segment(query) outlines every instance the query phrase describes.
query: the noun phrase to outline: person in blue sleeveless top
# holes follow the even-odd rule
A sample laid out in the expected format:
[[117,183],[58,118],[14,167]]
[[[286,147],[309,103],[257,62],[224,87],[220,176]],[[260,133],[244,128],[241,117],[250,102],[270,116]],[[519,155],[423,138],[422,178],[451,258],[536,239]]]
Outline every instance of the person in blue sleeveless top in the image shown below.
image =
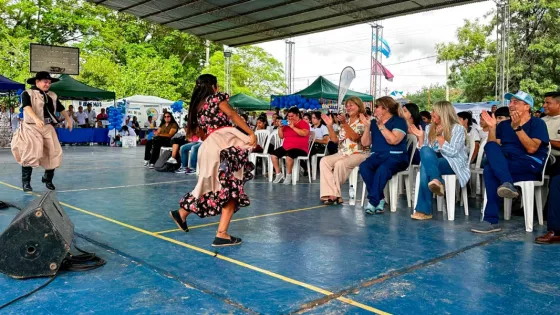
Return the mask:
[[519,181],[534,181],[540,179],[548,153],[549,135],[546,124],[542,119],[530,116],[534,102],[532,97],[527,92],[519,91],[515,94],[509,93],[504,96],[510,101],[509,108],[511,119],[498,124],[494,115],[483,112],[482,117],[489,129],[488,141],[484,149],[487,157],[488,163],[484,168],[483,174],[486,188],[487,202],[484,212],[484,221],[476,224],[471,230],[472,232],[487,234],[501,231],[499,224],[499,211],[501,198],[515,199],[519,194],[512,183]]
[[368,204],[365,211],[369,214],[378,214],[383,213],[385,204],[383,192],[385,186],[394,174],[404,170],[408,167],[408,158],[406,136],[408,127],[405,119],[399,116],[399,104],[390,97],[382,97],[376,100],[374,113],[375,119],[375,124],[362,114],[360,118],[362,122],[365,126],[365,130],[361,140],[363,146],[367,146],[371,145],[371,154],[360,166],[360,173],[366,186],[368,193]]

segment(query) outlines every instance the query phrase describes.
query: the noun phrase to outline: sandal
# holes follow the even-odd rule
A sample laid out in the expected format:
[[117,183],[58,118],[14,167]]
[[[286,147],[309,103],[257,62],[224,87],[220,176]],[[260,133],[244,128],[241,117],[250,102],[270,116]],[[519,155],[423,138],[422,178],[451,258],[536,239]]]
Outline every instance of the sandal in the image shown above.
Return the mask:
[[333,205],[335,201],[331,199],[325,199],[327,200],[322,200],[323,205]]

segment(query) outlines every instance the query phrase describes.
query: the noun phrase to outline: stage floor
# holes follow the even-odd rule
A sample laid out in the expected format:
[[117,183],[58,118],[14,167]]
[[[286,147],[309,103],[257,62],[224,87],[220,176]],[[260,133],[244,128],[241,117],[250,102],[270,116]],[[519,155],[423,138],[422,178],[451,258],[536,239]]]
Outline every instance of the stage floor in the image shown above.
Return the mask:
[[[67,147],[62,168],[56,171],[54,182],[59,200],[75,225],[75,241],[77,245],[106,259],[107,265],[94,271],[61,273],[50,285],[28,298],[9,306],[0,312],[19,314],[61,314],[71,312],[105,314],[135,313],[142,314],[360,314],[364,313],[391,314],[557,314],[560,307],[560,246],[535,245],[534,238],[546,230],[535,222],[534,233],[525,233],[522,216],[504,223],[504,233],[479,236],[468,231],[472,223],[480,219],[480,200],[470,199],[470,216],[464,216],[461,206],[457,208],[455,221],[448,221],[438,212],[431,221],[412,221],[403,195],[396,213],[367,216],[361,206],[320,206],[318,180],[309,185],[306,178],[296,186],[273,185],[260,175],[245,186],[253,204],[237,212],[230,227],[230,233],[243,239],[241,246],[218,249],[211,248],[219,217],[201,219],[193,215],[189,217],[190,233],[178,232],[167,211],[177,209],[180,196],[194,188],[196,176],[170,173],[159,173],[142,166],[144,148]],[[36,196],[22,192],[20,167],[14,161],[9,150],[0,149],[0,199],[23,207]],[[41,285],[48,279],[16,280],[0,274],[0,305]],[[4,230],[17,213],[16,209],[0,210],[0,229]],[[32,184],[36,194],[47,190],[40,180],[43,170],[35,169]]]

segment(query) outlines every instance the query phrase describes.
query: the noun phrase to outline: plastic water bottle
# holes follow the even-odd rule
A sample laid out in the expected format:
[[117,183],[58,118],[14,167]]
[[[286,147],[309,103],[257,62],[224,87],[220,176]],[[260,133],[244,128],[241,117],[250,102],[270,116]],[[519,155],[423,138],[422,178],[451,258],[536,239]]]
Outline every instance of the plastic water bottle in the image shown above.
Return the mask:
[[349,204],[351,205],[355,205],[355,190],[352,184],[350,187],[349,194],[350,199]]

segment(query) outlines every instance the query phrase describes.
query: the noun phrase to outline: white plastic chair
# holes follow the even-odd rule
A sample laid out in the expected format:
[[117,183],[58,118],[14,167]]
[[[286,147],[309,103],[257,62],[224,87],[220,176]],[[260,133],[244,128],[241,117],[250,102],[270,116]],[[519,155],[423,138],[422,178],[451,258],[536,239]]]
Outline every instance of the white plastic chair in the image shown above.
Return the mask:
[[[445,207],[447,212],[448,220],[452,222],[455,218],[455,210],[457,183],[457,175],[441,175],[444,182],[445,196],[437,196],[437,207],[438,211],[443,211],[444,203],[445,200]],[[460,191],[464,208],[464,212],[465,216],[469,216],[468,207],[468,194],[467,187],[466,184],[464,188],[463,186]],[[413,211],[414,213],[418,201],[420,177],[417,173],[415,183],[415,189]],[[420,167],[419,165],[418,170],[418,174],[419,172]]]
[[[353,181],[350,181],[351,184],[352,182],[355,188],[357,185],[357,180],[359,173],[359,167],[356,167],[351,174],[351,176],[355,176],[353,177]],[[390,194],[389,187],[389,181],[384,188],[384,195],[387,203],[391,204]],[[365,182],[363,182],[362,191],[361,202],[361,206],[363,207],[365,203],[366,192],[367,190]],[[350,200],[350,204],[353,205],[352,202],[354,201]],[[351,186],[349,187],[352,187],[352,183]]]
[[[269,137],[270,133],[266,130],[256,130],[255,134],[257,138],[257,142],[260,147],[264,149],[262,153],[257,153],[251,152],[249,155],[249,161],[256,165],[258,157],[262,159],[262,167],[263,175],[267,171],[266,167],[268,163],[265,164],[265,159],[269,160],[268,148],[270,144],[270,139],[273,137]],[[256,174],[256,166],[252,173],[255,177]]]
[[325,157],[328,152],[328,150],[326,146],[325,145],[325,149],[324,153],[320,153],[316,154],[311,157],[312,175],[312,179],[315,180],[316,180],[317,171],[318,165],[318,158],[321,157]]
[[[302,157],[298,157],[294,159],[294,163],[292,169],[292,185],[296,185],[299,178],[300,162],[302,161],[306,161],[307,165],[307,170],[311,169],[310,168],[310,161],[309,156],[310,158],[311,148],[312,148],[315,141],[314,131],[309,133],[308,152],[307,156]],[[282,173],[286,174],[284,165],[282,162],[281,166],[282,168]],[[310,184],[311,182],[311,177],[312,176],[308,175],[309,181]],[[283,157],[284,162],[286,158],[287,157]]]
[[483,178],[482,176],[483,172],[483,168],[481,168],[482,158],[483,160],[484,154],[484,148],[487,142],[487,137],[486,137],[482,139],[480,143],[479,150],[476,161],[473,167],[471,164],[471,180],[472,186],[471,184],[472,191],[476,194],[478,186],[479,184],[481,187],[481,192],[483,192]]
[[[263,152],[261,158],[265,159],[265,157],[268,161],[268,172],[269,182],[273,182],[274,170],[272,164],[272,159],[270,158],[270,154],[268,154],[269,146],[273,146],[274,150],[275,150],[281,146],[283,141],[278,135],[278,131],[277,130],[273,130],[273,131],[270,135],[267,141],[268,145],[265,144],[266,148]],[[264,159],[263,162],[264,164]]]
[[409,160],[409,164],[406,170],[399,172],[393,176],[388,182],[389,188],[389,194],[390,208],[391,212],[396,212],[397,205],[398,201],[398,193],[399,181],[401,177],[408,177],[405,183],[405,188],[406,190],[408,207],[410,207],[412,202],[412,197],[411,190],[413,178],[413,169],[412,164],[415,153],[417,149],[417,137],[413,135],[407,135],[407,151],[412,145],[412,151]]
[[[522,202],[523,204],[526,232],[533,232],[534,210],[534,202],[536,199],[537,208],[537,212],[539,225],[543,225],[543,190],[545,179],[545,171],[551,152],[551,146],[549,142],[547,159],[545,161],[541,176],[541,180],[537,181],[523,181],[515,182],[513,186],[520,186],[522,193]],[[510,220],[511,218],[512,199],[504,198],[504,216],[505,220]]]

